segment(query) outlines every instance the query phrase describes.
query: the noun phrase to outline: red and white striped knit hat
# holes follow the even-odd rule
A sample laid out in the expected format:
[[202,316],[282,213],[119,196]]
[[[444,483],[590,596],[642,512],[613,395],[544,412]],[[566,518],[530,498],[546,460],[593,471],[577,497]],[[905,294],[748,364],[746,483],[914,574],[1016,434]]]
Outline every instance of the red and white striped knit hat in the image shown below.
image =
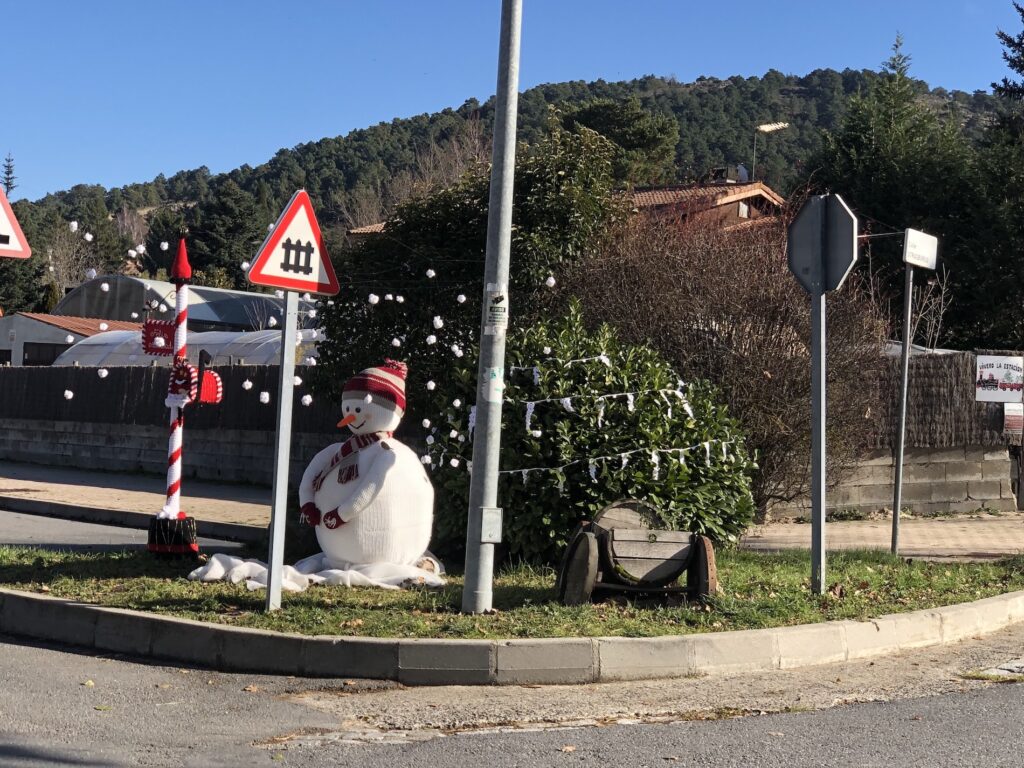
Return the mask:
[[392,403],[403,414],[406,406],[405,384],[408,368],[405,363],[387,359],[383,365],[365,369],[351,378],[344,386],[343,397],[359,397],[372,396],[374,402],[386,401]]

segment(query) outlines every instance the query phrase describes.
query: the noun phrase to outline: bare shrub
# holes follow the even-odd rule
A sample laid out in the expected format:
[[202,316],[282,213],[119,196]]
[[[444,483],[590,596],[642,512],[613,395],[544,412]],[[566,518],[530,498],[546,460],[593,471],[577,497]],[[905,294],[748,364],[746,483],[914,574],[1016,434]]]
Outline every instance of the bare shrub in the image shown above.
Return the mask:
[[[582,299],[588,320],[613,324],[631,341],[650,343],[667,356],[684,378],[708,378],[720,387],[733,415],[738,417],[760,464],[753,490],[761,517],[772,503],[793,501],[809,490],[810,426],[810,298],[787,270],[785,219],[763,219],[727,229],[706,221],[680,225],[638,215],[610,239],[602,253],[580,262],[562,282]],[[885,316],[860,276],[854,273],[840,291],[828,294],[828,480],[833,486],[869,442],[876,427],[886,372],[882,352],[887,333]]]

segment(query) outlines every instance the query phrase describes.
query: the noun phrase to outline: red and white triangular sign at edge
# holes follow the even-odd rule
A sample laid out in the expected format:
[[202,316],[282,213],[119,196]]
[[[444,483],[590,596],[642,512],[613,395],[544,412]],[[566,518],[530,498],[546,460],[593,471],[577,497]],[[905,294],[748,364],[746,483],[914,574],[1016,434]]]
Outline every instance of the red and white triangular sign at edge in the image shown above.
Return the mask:
[[261,246],[247,273],[247,278],[251,283],[288,290],[326,295],[338,294],[340,286],[329,257],[324,246],[322,235],[307,192],[303,189],[296,192]]
[[16,218],[5,194],[2,188],[0,188],[0,257],[26,259],[31,256],[31,249]]

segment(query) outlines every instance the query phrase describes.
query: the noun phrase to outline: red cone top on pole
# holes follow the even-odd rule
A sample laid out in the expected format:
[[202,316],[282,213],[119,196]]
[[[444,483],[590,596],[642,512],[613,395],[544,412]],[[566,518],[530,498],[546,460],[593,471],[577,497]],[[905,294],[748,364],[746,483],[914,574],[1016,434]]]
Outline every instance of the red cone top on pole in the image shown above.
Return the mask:
[[173,282],[178,283],[183,283],[189,281],[192,276],[192,271],[187,254],[185,240],[183,237],[179,243],[177,254],[171,269],[171,277]]

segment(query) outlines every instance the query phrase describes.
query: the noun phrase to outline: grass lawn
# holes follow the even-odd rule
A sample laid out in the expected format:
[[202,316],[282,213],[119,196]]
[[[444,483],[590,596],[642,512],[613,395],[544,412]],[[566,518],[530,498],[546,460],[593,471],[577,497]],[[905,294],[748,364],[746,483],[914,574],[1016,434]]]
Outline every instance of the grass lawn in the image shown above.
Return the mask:
[[828,568],[829,593],[820,597],[809,592],[809,555],[806,551],[772,555],[733,550],[718,552],[719,577],[724,591],[704,606],[671,605],[618,601],[569,608],[553,603],[554,571],[523,566],[503,570],[495,579],[494,615],[468,616],[460,614],[462,578],[454,575],[445,589],[397,591],[316,586],[301,594],[284,593],[282,610],[268,616],[262,613],[264,592],[248,592],[244,585],[193,583],[185,578],[192,565],[156,560],[144,552],[69,553],[17,547],[0,547],[0,587],[47,593],[52,596],[226,624],[301,633],[384,637],[507,638],[581,636],[648,636],[758,628],[845,619],[862,619],[889,613],[964,602],[1024,588],[1024,556],[988,563],[954,563],[908,562],[881,552],[830,553]]

